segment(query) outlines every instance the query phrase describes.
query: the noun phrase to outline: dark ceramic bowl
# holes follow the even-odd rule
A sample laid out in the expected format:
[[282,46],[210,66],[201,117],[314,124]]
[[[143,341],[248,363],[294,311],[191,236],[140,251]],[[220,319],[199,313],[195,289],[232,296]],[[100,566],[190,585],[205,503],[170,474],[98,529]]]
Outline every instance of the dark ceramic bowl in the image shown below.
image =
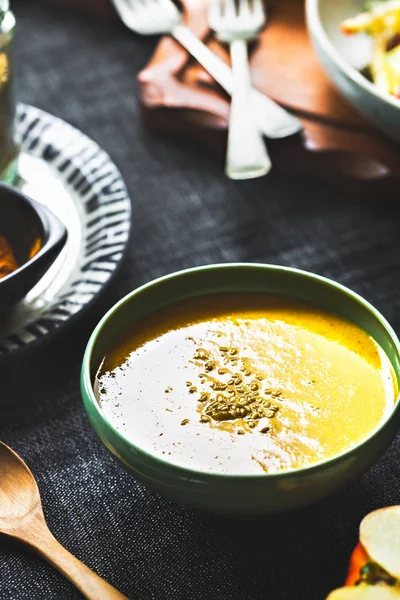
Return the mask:
[[105,354],[122,333],[148,315],[185,298],[217,293],[236,292],[272,293],[297,298],[338,314],[356,324],[372,336],[382,347],[391,361],[400,385],[400,343],[395,333],[381,314],[363,298],[340,284],[312,273],[274,265],[238,264],[225,264],[191,269],[160,278],[135,290],[122,299],[103,317],[90,338],[83,361],[81,380],[83,400],[91,424],[106,447],[144,483],[156,491],[174,500],[200,508],[225,514],[253,515],[293,509],[313,502],[333,492],[358,476],[367,469],[379,458],[398,431],[400,424],[400,404],[398,399],[390,415],[368,436],[353,448],[323,462],[307,467],[269,474],[224,474],[180,467],[171,460],[163,458],[142,448],[133,437],[129,439],[116,429],[100,408],[93,390],[94,376]]
[[[6,184],[0,184],[0,235],[6,238],[13,250],[16,261],[19,266],[16,270],[0,279],[0,311],[8,308],[23,298],[37,283],[52,264],[66,242],[67,236],[66,229],[59,219],[47,208],[32,200],[16,189]],[[40,248],[31,258],[32,250],[39,240]]]

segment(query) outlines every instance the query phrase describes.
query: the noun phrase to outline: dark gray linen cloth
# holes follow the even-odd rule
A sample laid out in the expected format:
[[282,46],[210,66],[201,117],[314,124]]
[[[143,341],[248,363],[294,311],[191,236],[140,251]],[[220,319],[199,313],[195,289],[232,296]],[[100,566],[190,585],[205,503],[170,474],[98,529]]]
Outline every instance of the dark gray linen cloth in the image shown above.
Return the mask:
[[[349,555],[358,537],[358,523],[369,510],[400,502],[399,437],[370,472],[327,500],[296,513],[245,522],[204,514],[172,503],[148,491],[114,461],[90,429],[81,402],[79,387],[80,362],[88,336],[103,313],[117,300],[137,286],[163,274],[194,265],[233,261],[267,262],[300,267],[333,278],[348,285],[374,303],[400,332],[399,231],[398,202],[355,200],[312,180],[275,174],[250,182],[232,182],[224,178],[222,166],[198,151],[169,140],[157,138],[142,130],[136,100],[136,75],[146,62],[156,41],[137,37],[118,25],[110,25],[52,9],[32,0],[16,0],[13,5],[19,23],[16,50],[19,99],[51,112],[80,128],[107,150],[121,170],[133,199],[133,234],[125,262],[117,277],[87,313],[50,343],[0,366],[0,438],[21,454],[37,477],[48,522],[53,533],[70,551],[132,599],[154,600],[322,600],[329,590],[342,584]],[[49,566],[24,549],[1,538],[0,543],[0,600],[66,600],[80,597],[73,587]]]

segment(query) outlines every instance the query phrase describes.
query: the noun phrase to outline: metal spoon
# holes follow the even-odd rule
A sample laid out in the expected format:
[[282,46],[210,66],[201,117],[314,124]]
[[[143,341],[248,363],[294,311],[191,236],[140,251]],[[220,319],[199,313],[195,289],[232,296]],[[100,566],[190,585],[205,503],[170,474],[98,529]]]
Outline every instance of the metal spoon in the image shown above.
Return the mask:
[[49,530],[43,513],[41,501],[37,484],[31,472],[23,460],[12,450],[0,441],[0,532],[8,536],[25,543],[38,552],[74,584],[87,600],[128,600],[128,598],[115,589],[72,555],[55,539]]

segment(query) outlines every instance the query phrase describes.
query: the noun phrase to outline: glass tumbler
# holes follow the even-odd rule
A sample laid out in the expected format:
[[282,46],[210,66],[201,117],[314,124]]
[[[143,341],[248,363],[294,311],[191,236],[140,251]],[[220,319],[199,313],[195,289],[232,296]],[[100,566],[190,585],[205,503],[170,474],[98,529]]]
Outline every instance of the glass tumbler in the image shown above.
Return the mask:
[[16,103],[14,91],[14,79],[12,57],[12,51],[15,28],[15,18],[9,7],[9,0],[0,0],[0,180],[12,183],[16,177],[17,169],[18,148],[14,140],[14,129],[16,109]]

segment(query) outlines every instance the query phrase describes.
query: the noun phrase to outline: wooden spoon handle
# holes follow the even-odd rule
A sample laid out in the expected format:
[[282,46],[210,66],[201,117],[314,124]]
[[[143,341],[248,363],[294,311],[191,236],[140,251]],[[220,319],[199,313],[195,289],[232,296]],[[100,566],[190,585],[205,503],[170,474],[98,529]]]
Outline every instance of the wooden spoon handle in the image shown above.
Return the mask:
[[88,600],[128,600],[126,596],[109,584],[65,549],[54,537],[52,542],[44,548],[38,549],[48,561],[69,579]]
[[109,584],[81,562],[62,546],[54,537],[47,527],[46,523],[39,518],[34,520],[28,534],[17,536],[36,550],[52,565],[74,584],[87,600],[130,600]]

